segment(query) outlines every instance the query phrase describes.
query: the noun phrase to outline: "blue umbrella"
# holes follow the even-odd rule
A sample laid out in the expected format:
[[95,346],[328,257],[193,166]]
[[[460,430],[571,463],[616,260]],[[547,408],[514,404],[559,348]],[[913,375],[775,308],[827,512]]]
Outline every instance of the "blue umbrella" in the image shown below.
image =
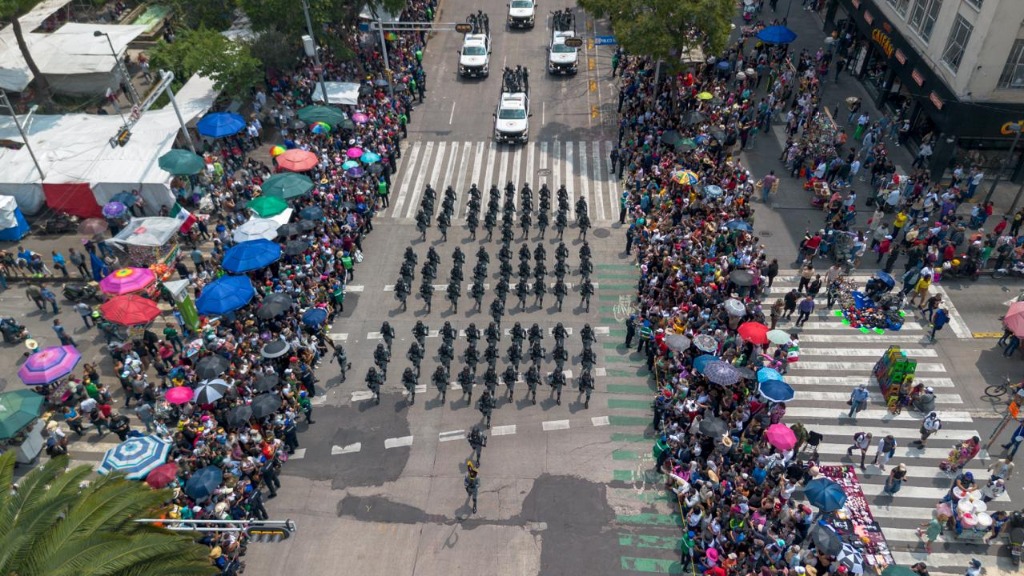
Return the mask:
[[244,276],[237,276],[227,275],[212,282],[204,288],[195,303],[199,313],[206,315],[222,315],[236,310],[248,304],[255,295],[255,290],[249,278]]
[[830,479],[824,478],[817,478],[807,483],[804,490],[805,495],[810,503],[817,508],[822,513],[828,513],[836,511],[842,508],[845,504],[847,497],[840,485]]
[[875,274],[881,280],[890,288],[895,287],[895,281],[891,274],[884,271],[880,271]]
[[131,192],[122,192],[117,194],[111,198],[110,202],[119,202],[123,204],[127,207],[133,206],[135,204],[136,198]]
[[766,43],[771,44],[788,44],[793,42],[798,36],[786,26],[778,25],[766,27],[757,34],[757,38]]
[[315,221],[324,219],[324,214],[323,209],[318,206],[309,206],[300,210],[299,214],[302,219]]
[[723,60],[718,62],[717,67],[719,69],[724,71],[728,70],[732,67],[731,66],[730,62],[726,60]]
[[725,225],[728,229],[733,230],[752,231],[753,229],[749,222],[742,220],[729,220]]
[[704,187],[705,196],[713,198],[721,197],[724,193],[723,189],[719,186],[715,185],[709,185]]
[[721,360],[718,357],[710,354],[704,354],[694,359],[693,364],[694,370],[700,373],[703,373],[706,366],[712,362]]
[[220,486],[223,480],[223,472],[219,467],[213,466],[207,466],[194,473],[187,481],[185,487],[185,493],[189,496],[200,501],[210,497]]
[[772,379],[758,383],[758,389],[761,395],[770,401],[775,402],[788,402],[794,399],[796,393],[791,386],[781,380]]
[[370,164],[378,162],[381,158],[380,155],[371,151],[365,151],[360,158],[361,161],[366,164]]
[[243,117],[237,114],[228,112],[209,113],[199,121],[196,126],[200,134],[214,138],[219,138],[236,134],[246,127],[246,123]]
[[310,327],[316,328],[322,325],[326,320],[328,315],[326,310],[322,308],[312,308],[305,311],[302,316],[302,323]]
[[757,373],[757,379],[759,383],[764,382],[770,380],[783,380],[783,375],[776,370],[772,368],[761,368]]
[[139,480],[143,479],[154,469],[165,463],[170,452],[171,444],[155,435],[150,435],[129,439],[106,452],[97,470],[100,474],[123,473],[128,479]]
[[227,250],[222,260],[221,266],[226,270],[234,274],[239,274],[264,268],[281,258],[281,248],[279,244],[265,239],[258,239],[242,242]]

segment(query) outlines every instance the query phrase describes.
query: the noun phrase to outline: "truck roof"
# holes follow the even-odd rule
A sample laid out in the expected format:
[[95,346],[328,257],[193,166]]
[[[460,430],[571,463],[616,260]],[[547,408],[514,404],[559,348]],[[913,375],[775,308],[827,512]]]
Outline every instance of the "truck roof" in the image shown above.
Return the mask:
[[501,108],[524,108],[526,104],[527,96],[525,93],[519,92],[514,93],[502,93],[500,103]]
[[464,45],[470,45],[475,44],[486,45],[487,41],[487,34],[466,34],[464,38]]

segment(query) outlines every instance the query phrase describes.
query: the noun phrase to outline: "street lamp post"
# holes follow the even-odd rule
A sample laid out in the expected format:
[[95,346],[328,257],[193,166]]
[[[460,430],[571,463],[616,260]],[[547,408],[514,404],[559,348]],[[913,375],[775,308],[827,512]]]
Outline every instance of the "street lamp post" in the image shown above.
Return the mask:
[[[1020,124],[1014,123],[1010,123],[1006,128],[1015,134],[1014,138],[1007,156],[1006,165],[997,171],[989,190],[983,202],[988,202],[992,197],[1001,178],[1004,170],[1008,165],[1012,171],[1013,156],[1022,132],[1022,128]],[[1015,199],[1014,205],[1017,204]]]
[[93,32],[94,37],[105,36],[112,54],[115,60],[115,64],[121,71],[124,77],[129,90],[129,95],[134,106],[138,105],[140,101],[139,96],[131,80],[130,73],[114,47],[109,34],[99,30]]
[[17,118],[17,113],[11,104],[7,94],[1,87],[0,89],[0,102],[6,109],[10,111],[12,118],[25,146],[26,147],[39,174],[41,183],[45,178],[45,174],[32,148],[28,137],[25,132],[20,120]]
[[329,104],[327,90],[325,82],[324,71],[319,57],[311,19],[309,9],[309,5],[308,0],[302,0],[302,5],[306,22],[308,34],[312,42],[312,55],[315,65],[319,72],[319,77],[320,85],[325,105]]

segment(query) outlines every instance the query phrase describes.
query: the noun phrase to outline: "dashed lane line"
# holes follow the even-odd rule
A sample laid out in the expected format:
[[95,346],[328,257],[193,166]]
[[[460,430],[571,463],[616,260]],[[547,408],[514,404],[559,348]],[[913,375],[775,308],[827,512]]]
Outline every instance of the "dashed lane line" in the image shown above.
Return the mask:
[[359,452],[361,450],[362,444],[357,442],[357,443],[350,444],[345,446],[332,446],[331,451],[331,455],[337,455],[355,453]]
[[466,436],[465,431],[460,429],[446,432],[440,432],[438,437],[439,442],[447,442],[464,439]]
[[389,438],[385,440],[385,449],[392,449],[394,448],[411,446],[414,440],[414,436],[410,435],[408,436],[399,437],[393,438]]
[[554,420],[552,421],[546,421],[542,423],[542,427],[544,431],[563,430],[570,428],[570,420]]

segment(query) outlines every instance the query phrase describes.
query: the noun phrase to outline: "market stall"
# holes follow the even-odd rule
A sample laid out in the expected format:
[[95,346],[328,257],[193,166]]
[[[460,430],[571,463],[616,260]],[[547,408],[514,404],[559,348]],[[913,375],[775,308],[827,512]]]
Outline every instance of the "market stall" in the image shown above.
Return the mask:
[[42,433],[44,426],[39,417],[45,398],[36,392],[28,389],[23,389],[0,394],[0,453],[11,450],[16,452],[15,462],[29,464],[39,455],[43,445]]
[[865,568],[870,567],[879,571],[895,563],[881,528],[871,513],[869,505],[865,497],[854,466],[850,465],[840,466],[821,466],[820,471],[822,475],[838,484],[847,497],[845,506],[830,516],[827,522],[836,532],[844,543],[860,553]]
[[909,358],[901,350],[899,346],[890,346],[875,365],[873,371],[874,376],[885,399],[890,412],[898,412],[904,403],[900,398],[910,398],[916,370],[917,361]]
[[157,217],[147,217],[145,218],[132,218],[124,229],[108,241],[122,251],[124,255],[122,262],[130,266],[147,267],[157,264],[162,264],[171,267],[180,249],[175,239],[183,221],[175,218]]
[[841,317],[844,324],[858,329],[863,333],[883,334],[886,330],[899,331],[903,325],[906,313],[901,310],[901,298],[890,292],[896,283],[890,275],[880,271],[868,284],[864,291],[854,289],[852,282],[842,282],[836,293],[839,308],[834,311],[835,316]]

